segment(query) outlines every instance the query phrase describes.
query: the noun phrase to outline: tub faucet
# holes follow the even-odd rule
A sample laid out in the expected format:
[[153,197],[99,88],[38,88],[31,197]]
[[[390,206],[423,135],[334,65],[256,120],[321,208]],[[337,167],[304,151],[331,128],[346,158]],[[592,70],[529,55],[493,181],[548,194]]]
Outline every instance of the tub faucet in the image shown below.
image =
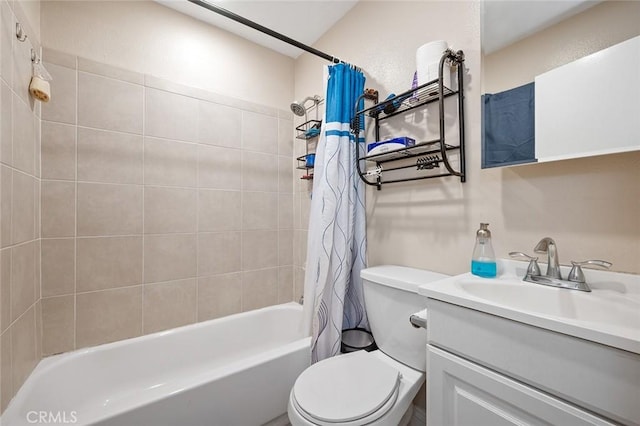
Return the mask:
[[558,254],[557,247],[554,240],[549,237],[545,237],[535,246],[534,251],[542,254],[546,253],[548,255],[547,268],[546,276],[550,278],[562,279],[560,271],[559,259]]

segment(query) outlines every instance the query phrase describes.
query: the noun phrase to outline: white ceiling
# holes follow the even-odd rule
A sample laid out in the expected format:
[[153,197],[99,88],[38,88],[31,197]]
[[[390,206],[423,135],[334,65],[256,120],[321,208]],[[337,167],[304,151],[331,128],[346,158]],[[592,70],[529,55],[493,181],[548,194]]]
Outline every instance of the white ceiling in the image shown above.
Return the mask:
[[[293,1],[251,0],[228,0],[224,1],[208,0],[209,2],[305,44],[311,46],[329,29],[338,21],[356,4],[358,0],[297,0]],[[184,0],[154,0],[159,3],[178,11],[233,33],[253,42],[293,58],[298,57],[303,51],[286,43],[199,6]]]
[[532,0],[484,0],[483,5],[482,36],[482,49],[485,54],[492,53],[578,13],[601,2],[602,1],[568,0],[556,1]]
[[[311,46],[355,5],[357,0],[206,0],[214,4],[303,43]],[[603,0],[483,0],[482,33],[482,50],[486,54],[496,51],[597,4]],[[155,0],[156,2],[230,32],[258,44],[296,59],[303,51],[288,44],[185,0]]]

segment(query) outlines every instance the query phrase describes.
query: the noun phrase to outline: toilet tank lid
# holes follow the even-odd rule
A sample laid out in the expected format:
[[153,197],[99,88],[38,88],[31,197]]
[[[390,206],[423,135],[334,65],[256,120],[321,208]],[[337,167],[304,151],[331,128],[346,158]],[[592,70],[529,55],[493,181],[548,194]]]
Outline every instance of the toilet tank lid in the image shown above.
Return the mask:
[[363,269],[361,272],[361,278],[368,281],[395,288],[417,293],[420,285],[451,277],[448,275],[431,271],[401,266],[391,265],[382,265]]

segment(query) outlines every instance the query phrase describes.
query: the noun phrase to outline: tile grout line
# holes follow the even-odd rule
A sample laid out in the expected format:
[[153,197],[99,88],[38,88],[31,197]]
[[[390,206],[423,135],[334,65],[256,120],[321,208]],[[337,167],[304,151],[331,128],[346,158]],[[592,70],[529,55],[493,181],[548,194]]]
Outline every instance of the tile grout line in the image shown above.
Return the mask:
[[73,305],[73,321],[74,325],[73,332],[73,349],[78,349],[77,336],[78,309],[77,286],[78,240],[77,241],[78,233],[78,139],[79,133],[78,120],[79,110],[78,106],[79,100],[79,82],[78,61],[76,56],[75,61],[75,115],[74,120],[75,134],[74,153],[75,157],[74,164],[75,195],[74,200],[75,202],[74,211],[74,273],[73,278],[74,282]]
[[[37,322],[37,314],[36,317],[36,348],[39,348],[39,354],[35,354],[38,360],[43,359],[43,342],[44,324],[42,304],[42,226],[42,205],[41,201],[42,197],[42,112],[42,103],[38,103],[40,112],[38,119],[38,130],[36,135],[37,141],[35,149],[36,160],[37,165],[35,167],[39,175],[37,183],[38,187],[36,194],[35,206],[37,206],[36,235],[39,242],[37,262],[39,274],[37,284],[39,288],[38,294],[38,298],[40,313],[40,323],[39,328]],[[42,47],[40,47],[40,57],[42,57]]]
[[[11,395],[10,400],[14,397],[16,392],[13,388],[13,373],[14,369],[13,350],[13,342],[11,330],[14,322],[10,321],[13,315],[13,307],[11,301],[11,290],[14,272],[13,269],[13,248],[11,248],[10,268],[9,297],[9,319],[10,323],[7,327],[10,353],[9,360],[11,377],[10,392]],[[12,39],[11,48],[11,56],[12,60],[11,75],[11,83],[9,86],[9,91],[11,99],[11,155],[11,166],[14,165],[14,132],[13,128],[14,114],[14,102],[13,61],[15,61],[14,54],[14,42]],[[11,244],[13,244],[14,238],[14,231],[13,216],[14,204],[13,185],[14,178],[12,170],[11,175],[11,209],[10,213],[11,227],[10,238]],[[11,11],[12,22],[16,22],[17,20],[12,10]]]
[[240,266],[239,264],[240,273],[239,277],[240,281],[240,312],[244,312],[245,298],[245,288],[244,257],[244,237],[245,229],[244,220],[245,194],[246,194],[244,186],[245,186],[244,178],[245,164],[244,145],[245,129],[244,125],[245,117],[245,112],[242,110],[240,117],[240,187],[240,227]]
[[145,272],[145,249],[146,245],[145,222],[145,210],[146,206],[145,199],[145,189],[146,185],[145,172],[146,155],[145,151],[146,145],[146,108],[147,88],[145,79],[143,75],[142,96],[142,141],[143,145],[142,150],[142,254],[141,252],[142,270],[141,307],[141,335],[145,334],[144,312],[145,300],[145,283],[146,279]]
[[279,144],[280,136],[280,129],[279,120],[276,120],[276,151],[278,156],[277,159],[278,166],[277,181],[276,210],[276,225],[275,227],[277,231],[276,258],[277,273],[276,276],[276,302],[280,303],[280,290],[281,286],[280,279],[280,258],[281,236],[279,219],[280,217],[280,183],[281,179],[280,166]]
[[[199,243],[200,237],[200,161],[199,148],[196,148],[196,211],[196,248],[195,246],[196,252],[195,291],[195,323],[199,322],[199,278],[200,256],[200,245]],[[201,109],[198,103],[196,122],[196,139],[200,144],[200,133]]]
[[292,231],[292,242],[291,244],[292,256],[291,260],[292,264],[292,275],[290,285],[291,292],[293,301],[296,301],[296,282],[295,275],[296,277],[295,268],[296,244],[295,218],[296,214],[295,204],[296,198],[296,190],[299,184],[299,178],[297,178],[296,170],[297,158],[294,145],[295,141],[296,129],[295,122],[292,120],[289,130],[289,136],[291,139],[291,158],[290,165],[293,169],[291,180],[293,181],[291,194],[292,198],[290,205],[292,216],[292,221],[291,225]]
[[[27,244],[24,242],[19,243],[21,244],[15,245],[13,243],[13,212],[14,208],[13,204],[13,179],[14,181],[13,170],[10,174],[10,195],[11,203],[9,215],[11,225],[9,239],[10,243],[9,250],[10,254],[9,273],[10,278],[9,281],[9,319],[11,323],[11,319],[13,315],[13,307],[11,301],[11,290],[14,273],[13,268],[13,253],[14,247],[18,246],[22,244]],[[11,134],[12,144],[12,157],[13,155],[13,130]],[[8,330],[11,324],[6,328]],[[11,96],[13,97],[13,93]]]
[[[268,194],[279,194],[289,195],[291,194],[274,191],[256,190],[249,190],[243,191],[239,189],[229,188],[202,187],[192,186],[186,186],[154,184],[129,183],[83,180],[78,180],[78,183],[83,184],[121,186],[129,186],[140,187],[145,186],[157,188],[169,189],[195,190],[225,192],[242,192]],[[48,182],[69,183],[75,182],[71,179],[47,178],[41,179]],[[19,170],[3,164],[6,167],[15,170],[16,172],[30,176]]]
[[[145,287],[160,285],[182,281],[187,281],[196,280],[199,278],[209,278],[233,276],[234,275],[241,274],[242,271],[234,271],[230,272],[225,272],[221,273],[204,275],[200,276],[194,275],[184,277],[152,282],[153,283],[137,283],[97,289],[81,291],[76,294],[87,294],[105,292],[116,290],[121,290],[130,288]],[[277,270],[279,267],[271,266],[248,270],[245,272],[259,272],[273,270]],[[74,293],[64,293],[62,294],[58,294],[45,297],[44,299],[51,299],[72,296]]]

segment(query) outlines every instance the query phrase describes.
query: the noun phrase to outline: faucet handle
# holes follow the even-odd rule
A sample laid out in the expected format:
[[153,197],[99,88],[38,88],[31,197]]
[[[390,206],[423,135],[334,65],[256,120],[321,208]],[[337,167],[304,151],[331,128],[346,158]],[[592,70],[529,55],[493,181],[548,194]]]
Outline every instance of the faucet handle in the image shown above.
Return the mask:
[[518,257],[522,257],[530,261],[527,270],[527,275],[534,276],[540,276],[541,272],[538,263],[537,264],[538,257],[530,256],[522,252],[510,252],[509,255],[514,258]]
[[584,266],[594,266],[599,267],[604,269],[608,269],[612,266],[611,262],[600,260],[588,260],[579,262],[571,261],[572,267],[567,279],[570,281],[581,283],[585,283],[585,277],[581,267]]

